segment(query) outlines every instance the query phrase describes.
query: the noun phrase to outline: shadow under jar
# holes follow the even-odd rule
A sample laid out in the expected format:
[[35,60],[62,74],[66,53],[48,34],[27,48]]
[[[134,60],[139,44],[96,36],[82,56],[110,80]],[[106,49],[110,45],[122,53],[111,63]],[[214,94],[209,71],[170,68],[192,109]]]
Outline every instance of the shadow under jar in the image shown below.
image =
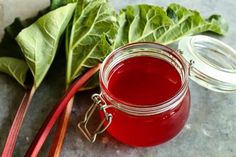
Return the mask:
[[[216,39],[209,37],[200,35],[183,38],[179,43],[179,48],[183,51],[176,51],[166,46],[157,43],[143,42],[132,43],[117,49],[109,54],[101,65],[99,78],[101,93],[92,95],[94,103],[88,110],[83,121],[78,124],[78,126],[82,132],[89,141],[94,142],[97,135],[107,130],[115,139],[129,145],[142,147],[158,145],[167,141],[176,136],[183,128],[189,116],[190,104],[190,94],[188,84],[188,76],[202,86],[215,91],[228,93],[236,91],[236,53],[234,49]],[[101,122],[93,132],[88,129],[88,122],[97,107],[101,118]]]

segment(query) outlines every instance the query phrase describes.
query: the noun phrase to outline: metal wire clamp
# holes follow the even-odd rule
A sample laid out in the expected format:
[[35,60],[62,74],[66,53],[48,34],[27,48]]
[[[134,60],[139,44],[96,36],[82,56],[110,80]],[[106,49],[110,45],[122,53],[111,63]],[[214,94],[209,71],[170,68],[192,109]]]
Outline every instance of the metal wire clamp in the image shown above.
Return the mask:
[[[96,139],[97,135],[102,133],[108,128],[112,121],[112,114],[106,112],[106,108],[108,107],[106,103],[101,96],[102,95],[97,94],[93,94],[91,98],[92,98],[93,102],[93,103],[89,109],[87,111],[85,115],[84,120],[78,123],[78,127],[84,135],[89,141],[93,143]],[[104,117],[101,122],[96,129],[92,133],[88,130],[87,126],[90,119],[97,107],[103,112],[104,116]],[[104,123],[107,122],[106,124]]]

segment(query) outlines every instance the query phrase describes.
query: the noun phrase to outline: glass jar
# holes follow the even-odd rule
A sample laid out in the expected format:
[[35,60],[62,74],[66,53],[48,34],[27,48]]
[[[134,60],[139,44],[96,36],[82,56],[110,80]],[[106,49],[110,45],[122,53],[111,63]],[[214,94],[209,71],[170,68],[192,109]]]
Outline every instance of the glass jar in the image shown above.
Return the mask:
[[[167,141],[177,135],[184,126],[189,114],[190,102],[190,95],[188,85],[188,66],[180,55],[173,50],[165,46],[155,43],[145,43],[135,43],[127,45],[112,52],[104,61],[100,70],[100,80],[101,94],[93,96],[102,101],[100,108],[104,108],[105,112],[100,112],[101,118],[108,120],[105,115],[109,115],[112,116],[112,120],[107,130],[114,138],[126,144],[134,146],[150,146],[159,144]],[[170,99],[156,104],[146,105],[138,105],[125,102],[114,96],[108,89],[108,78],[112,70],[117,65],[123,61],[136,56],[147,56],[157,58],[165,61],[174,66],[178,72],[181,79],[181,87]],[[108,125],[107,122],[103,125]]]
[[[235,61],[226,61],[223,65],[212,63],[212,57],[207,56],[202,52],[211,51],[218,55],[227,54],[226,58],[236,57],[235,51],[221,42],[209,37],[203,36],[196,36],[193,38],[186,38],[181,41],[178,48],[185,51],[176,51],[166,46],[157,43],[143,42],[133,43],[117,49],[110,53],[103,62],[100,69],[100,83],[101,93],[92,95],[94,103],[86,113],[84,121],[80,122],[78,126],[83,133],[91,143],[95,141],[97,135],[107,130],[114,138],[123,143],[133,146],[141,146],[143,147],[157,145],[165,142],[176,136],[181,131],[189,116],[190,104],[190,93],[188,85],[188,76],[199,83],[201,85],[215,91],[228,92],[236,90],[236,66]],[[159,59],[166,62],[174,67],[180,77],[181,85],[177,92],[166,100],[161,102],[145,105],[146,104],[140,105],[128,102],[116,97],[110,90],[108,87],[109,83],[109,78],[113,69],[120,63],[131,58],[138,57],[141,56],[146,56]],[[99,113],[102,120],[95,131],[91,132],[87,127],[90,118],[98,106],[99,110]],[[220,72],[222,74],[227,73],[227,78],[221,76],[212,78],[212,76],[217,76]],[[192,58],[189,54],[194,51],[199,54]],[[213,70],[218,69],[218,74]],[[217,50],[212,48],[217,46]],[[206,59],[211,60],[206,63]],[[198,66],[195,67],[196,61]],[[186,51],[189,51],[186,56]],[[203,67],[202,63],[206,64]],[[221,51],[227,49],[227,51]],[[207,46],[211,48],[206,48]]]

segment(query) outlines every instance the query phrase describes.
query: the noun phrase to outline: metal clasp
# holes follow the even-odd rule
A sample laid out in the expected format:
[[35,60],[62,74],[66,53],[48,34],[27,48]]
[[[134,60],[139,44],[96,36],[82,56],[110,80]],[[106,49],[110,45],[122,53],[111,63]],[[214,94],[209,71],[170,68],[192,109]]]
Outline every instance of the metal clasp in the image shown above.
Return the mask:
[[[85,115],[84,120],[78,123],[78,127],[84,135],[89,141],[93,143],[96,139],[97,135],[102,133],[108,128],[112,121],[112,114],[106,112],[106,108],[108,107],[106,103],[101,96],[102,95],[97,94],[93,94],[91,98],[92,98],[93,102],[93,103],[89,109],[87,111]],[[103,119],[96,129],[92,133],[88,130],[87,125],[90,119],[97,107],[99,107],[99,109],[103,111],[104,115],[104,117]],[[107,124],[105,126],[104,124],[107,120]]]

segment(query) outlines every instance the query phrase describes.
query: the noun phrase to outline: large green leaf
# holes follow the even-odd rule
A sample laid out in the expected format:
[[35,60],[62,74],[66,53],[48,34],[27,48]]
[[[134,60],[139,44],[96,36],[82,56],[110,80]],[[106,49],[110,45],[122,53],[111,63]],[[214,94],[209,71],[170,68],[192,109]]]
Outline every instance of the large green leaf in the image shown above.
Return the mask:
[[115,41],[114,48],[118,47],[131,42],[144,41],[151,41],[158,42],[164,44],[168,44],[175,41],[184,36],[195,34],[207,31],[210,31],[222,35],[227,31],[228,27],[224,20],[217,15],[211,16],[209,19],[205,20],[200,16],[199,12],[187,9],[177,4],[170,4],[165,12],[165,10],[157,6],[149,5],[137,5],[129,6],[121,10],[119,18],[119,23],[120,27]]
[[27,72],[29,69],[27,64],[23,60],[10,57],[0,57],[0,71],[5,73],[11,76],[17,80],[24,88],[25,86],[25,81]]
[[77,5],[72,25],[69,28],[67,32],[67,39],[66,43],[67,54],[66,52],[67,60],[67,84],[69,84],[77,77],[87,69],[92,67],[98,63],[102,61],[106,54],[110,49],[110,42],[115,36],[117,29],[117,19],[116,14],[112,7],[104,0],[91,0],[93,1],[85,0],[81,0]]
[[114,48],[116,48],[131,42],[144,41],[157,41],[160,36],[168,30],[172,24],[172,21],[167,15],[163,8],[157,6],[142,4],[144,5],[138,5],[128,6],[124,9],[121,10],[119,18],[119,28],[117,36],[115,41]]
[[50,6],[50,10],[53,10],[65,5],[69,3],[75,2],[78,0],[51,0],[50,3],[51,1]]
[[28,27],[22,30],[16,38],[17,41],[21,48],[23,52],[28,65],[34,77],[34,86],[37,88],[40,84],[45,76],[54,58],[58,45],[60,37],[64,31],[73,14],[76,4],[72,3],[65,6],[61,7],[46,14],[40,18],[34,23]]
[[214,15],[207,19],[206,20],[202,17],[201,16],[199,12],[193,10],[187,9],[177,4],[170,4],[167,9],[167,13],[170,18],[173,22],[173,23],[169,29],[163,34],[161,36],[157,41],[167,44],[177,40],[182,37],[185,36],[196,34],[204,32],[209,31],[222,35],[228,30],[228,26],[225,22],[220,16],[216,15]]

